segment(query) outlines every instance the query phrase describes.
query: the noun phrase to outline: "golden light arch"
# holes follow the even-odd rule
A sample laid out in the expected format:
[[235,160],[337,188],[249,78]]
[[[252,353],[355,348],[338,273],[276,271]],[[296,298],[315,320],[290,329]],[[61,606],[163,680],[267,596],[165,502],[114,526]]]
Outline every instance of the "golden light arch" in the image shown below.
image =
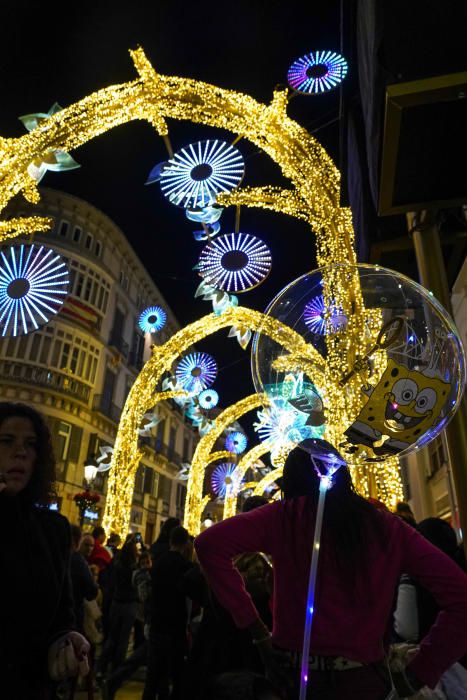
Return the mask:
[[266,441],[256,445],[243,455],[239,461],[234,471],[231,476],[232,483],[231,488],[227,487],[224,503],[223,519],[234,516],[237,510],[237,501],[240,490],[241,483],[246,473],[255,463],[259,459],[270,451],[270,444]]
[[[131,389],[122,412],[114,447],[108,480],[107,497],[103,520],[103,525],[107,530],[125,534],[128,530],[134,479],[141,455],[138,446],[138,431],[145,413],[149,411],[158,400],[157,388],[163,374],[170,369],[180,354],[209,335],[223,328],[238,325],[262,332],[282,345],[286,351],[299,353],[310,362],[316,364],[318,370],[320,360],[314,348],[306,343],[302,336],[278,321],[259,312],[241,307],[227,309],[219,317],[211,313],[180,330],[163,345],[154,347],[152,355],[141,371]],[[191,508],[191,488],[189,479],[187,498],[188,509]],[[262,405],[262,400],[258,400],[258,405]]]
[[[234,205],[256,206],[287,214],[308,222],[315,233],[317,262],[319,266],[334,263],[357,263],[350,209],[339,207],[339,172],[321,144],[296,122],[287,116],[288,90],[275,90],[270,105],[262,104],[247,95],[190,79],[158,75],[140,48],[130,52],[138,74],[135,80],[102,89],[45,119],[32,131],[19,138],[0,138],[0,214],[13,196],[22,193],[30,203],[38,203],[40,196],[36,182],[28,173],[29,164],[47,161],[53,151],[73,151],[83,144],[117,126],[138,119],[149,122],[159,136],[168,137],[167,119],[181,119],[229,130],[241,138],[249,140],[271,157],[291,183],[291,188],[272,187],[240,188],[232,193],[219,196],[218,203],[223,206]],[[0,241],[20,235],[50,228],[54,224],[51,218],[33,216],[0,221]],[[115,464],[124,464],[126,469],[136,458],[136,452],[125,448],[125,435],[135,435],[137,410],[133,416],[126,403],[115,446]],[[334,416],[347,416],[355,407],[342,404],[342,391],[330,391],[329,411]],[[106,506],[105,525],[121,532],[130,515],[110,517]],[[109,501],[112,505],[118,501],[115,478],[119,468],[112,470],[109,482]],[[329,352],[325,370],[331,376],[340,362],[340,353]],[[351,302],[362,308],[356,284]],[[358,351],[361,335],[357,327],[353,347]],[[121,491],[126,494],[130,483],[125,479]],[[320,370],[315,357],[312,363],[314,372]],[[296,356],[303,361],[303,352],[295,349]],[[172,347],[168,344],[168,356],[173,357]],[[152,358],[147,365],[152,368],[156,364]],[[140,376],[149,376],[145,366]],[[153,391],[151,398],[153,406],[156,399]]]

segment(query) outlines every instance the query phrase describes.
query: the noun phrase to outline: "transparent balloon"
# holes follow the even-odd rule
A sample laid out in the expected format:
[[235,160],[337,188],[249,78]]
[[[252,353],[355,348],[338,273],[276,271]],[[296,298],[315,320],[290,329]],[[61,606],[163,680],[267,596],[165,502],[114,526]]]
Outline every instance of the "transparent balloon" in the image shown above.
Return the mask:
[[[383,461],[390,456],[407,454],[434,439],[445,427],[459,405],[465,386],[466,375],[464,351],[456,329],[449,315],[429,291],[397,272],[375,265],[329,265],[309,273],[292,282],[275,297],[265,312],[302,334],[312,350],[312,357],[286,352],[282,346],[259,332],[255,335],[252,348],[252,373],[256,390],[268,394],[271,404],[269,414],[282,429],[275,434],[275,449],[299,444],[317,458],[338,464],[345,462],[351,465]],[[280,431],[282,444],[276,439]]]

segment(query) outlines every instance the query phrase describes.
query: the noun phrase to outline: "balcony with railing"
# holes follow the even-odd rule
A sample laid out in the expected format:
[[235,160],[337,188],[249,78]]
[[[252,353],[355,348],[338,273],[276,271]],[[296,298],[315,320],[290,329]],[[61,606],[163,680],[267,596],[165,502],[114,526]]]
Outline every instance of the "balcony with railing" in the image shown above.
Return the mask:
[[81,401],[87,403],[89,402],[91,387],[82,382],[72,375],[47,368],[42,368],[25,363],[16,361],[2,361],[0,364],[0,379],[12,381],[16,384],[20,383],[24,384],[28,384],[45,388],[65,394],[70,397]]
[[109,346],[115,349],[126,359],[128,359],[130,352],[130,348],[128,343],[124,340],[119,332],[112,330],[110,334],[109,341]]
[[94,395],[92,409],[98,412],[105,416],[114,422],[119,423],[122,410],[123,409],[112,402],[110,397],[104,394]]

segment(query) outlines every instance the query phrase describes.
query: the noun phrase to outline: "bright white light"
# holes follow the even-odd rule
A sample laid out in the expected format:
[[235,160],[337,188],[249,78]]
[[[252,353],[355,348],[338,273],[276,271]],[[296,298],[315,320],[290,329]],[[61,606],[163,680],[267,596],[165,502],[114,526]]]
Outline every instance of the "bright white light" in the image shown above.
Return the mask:
[[176,367],[176,376],[178,384],[185,390],[193,394],[198,394],[213,383],[217,375],[217,364],[212,356],[206,353],[191,353],[181,360]]
[[244,161],[240,152],[228,143],[218,140],[207,140],[191,144],[175,153],[161,173],[160,180],[162,193],[168,198],[171,203],[184,208],[197,209],[206,207],[215,203],[217,196],[220,192],[229,192],[240,184],[244,174]]
[[241,233],[232,233],[220,236],[210,242],[201,252],[198,265],[199,273],[207,283],[219,289],[230,292],[244,292],[257,286],[266,279],[270,271],[272,260],[270,251],[263,241],[249,234]]
[[68,292],[69,280],[68,271],[64,261],[52,249],[30,245],[19,245],[0,252],[0,327],[2,326],[2,336],[26,334],[50,321],[50,317],[58,313]]

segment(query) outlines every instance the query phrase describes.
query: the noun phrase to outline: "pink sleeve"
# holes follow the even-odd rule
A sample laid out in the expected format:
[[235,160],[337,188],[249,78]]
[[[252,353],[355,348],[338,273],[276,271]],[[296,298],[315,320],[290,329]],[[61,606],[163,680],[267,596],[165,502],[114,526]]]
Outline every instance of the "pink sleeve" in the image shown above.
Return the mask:
[[402,560],[403,570],[418,582],[433,595],[440,609],[439,613],[433,626],[420,644],[420,651],[411,663],[409,667],[422,682],[433,688],[443,673],[467,651],[467,576],[456,563],[409,526],[402,524],[401,534],[404,540],[401,544],[403,551]]
[[264,506],[221,522],[209,528],[196,538],[195,547],[201,566],[216,597],[223,607],[229,611],[238,627],[245,628],[257,620],[259,616],[250,596],[245,589],[242,577],[234,566],[232,561],[237,555],[249,552],[258,552],[271,553],[271,543],[274,542],[278,510],[281,504],[278,503]]

